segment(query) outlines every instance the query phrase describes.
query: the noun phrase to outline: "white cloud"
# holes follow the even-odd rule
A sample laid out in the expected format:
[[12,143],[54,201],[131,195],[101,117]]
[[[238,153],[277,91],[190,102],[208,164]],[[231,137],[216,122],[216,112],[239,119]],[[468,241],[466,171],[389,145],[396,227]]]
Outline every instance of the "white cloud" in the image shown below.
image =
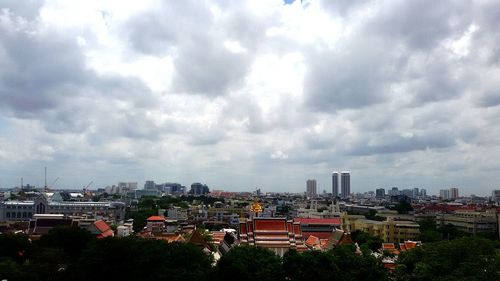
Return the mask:
[[287,6],[281,1],[98,1],[73,2],[47,0],[31,6],[11,1],[0,3],[0,65],[0,121],[0,168],[3,173],[2,186],[17,185],[22,174],[30,183],[40,183],[40,167],[49,166],[51,172],[61,177],[60,184],[75,188],[92,179],[98,187],[124,180],[180,181],[185,184],[200,180],[220,189],[247,190],[259,186],[267,190],[303,191],[305,178],[317,177],[321,189],[329,190],[329,173],[335,169],[351,169],[353,190],[359,191],[388,186],[439,188],[458,185],[471,193],[485,194],[500,177],[494,173],[499,151],[500,96],[496,80],[500,71],[500,33],[496,30],[498,2],[411,1],[297,1]]

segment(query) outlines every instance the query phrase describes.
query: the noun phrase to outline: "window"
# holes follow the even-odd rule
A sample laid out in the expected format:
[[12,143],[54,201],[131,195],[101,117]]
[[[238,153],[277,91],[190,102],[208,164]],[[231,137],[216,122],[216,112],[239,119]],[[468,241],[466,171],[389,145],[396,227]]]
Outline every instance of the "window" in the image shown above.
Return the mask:
[[6,212],[6,218],[10,218],[11,217],[11,213],[10,212]]

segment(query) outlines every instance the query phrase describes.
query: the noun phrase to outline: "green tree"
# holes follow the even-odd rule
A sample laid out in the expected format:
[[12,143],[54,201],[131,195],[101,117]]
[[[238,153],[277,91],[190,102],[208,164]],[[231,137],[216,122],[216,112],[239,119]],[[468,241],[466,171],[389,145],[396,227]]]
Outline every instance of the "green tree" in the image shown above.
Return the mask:
[[29,240],[27,235],[21,234],[0,234],[0,257],[4,257],[9,258],[16,262],[21,263],[25,260],[27,255],[29,254],[32,249],[32,246]]
[[217,264],[216,273],[216,280],[229,281],[237,280],[242,281],[253,281],[257,280],[262,281],[276,281],[283,280],[283,274],[281,262],[281,258],[269,250],[264,248],[252,246],[242,246],[234,248],[221,258]]
[[358,230],[355,231],[351,233],[351,237],[354,242],[357,242],[360,247],[364,245],[366,245],[370,250],[375,251],[376,251],[381,248],[383,241],[382,239],[376,236],[370,234],[366,232]]
[[13,281],[22,280],[26,280],[26,277],[24,273],[23,266],[13,260],[13,259],[5,257],[0,257],[0,279],[4,280],[2,279]]
[[397,262],[396,277],[397,280],[436,280],[441,281],[464,280],[500,280],[500,258],[495,248],[495,243],[484,238],[472,237],[464,237],[455,240],[424,244],[423,246],[401,253]]
[[161,241],[129,237],[127,238],[111,238],[99,239],[92,242],[82,256],[76,265],[68,270],[68,280],[76,281],[81,280],[87,281],[93,279],[97,276],[103,276],[110,277],[114,280],[165,280],[174,281],[178,280],[187,281],[206,281],[211,270],[212,261],[211,256],[205,254],[198,248],[192,245],[176,243],[166,243]]
[[285,274],[287,280],[296,281],[303,281],[312,280],[316,281],[331,280],[333,276],[335,280],[371,280],[387,280],[387,274],[381,262],[367,252],[361,255],[355,254],[355,248],[351,245],[345,245],[326,252],[313,251],[300,253],[292,251],[285,254],[283,260],[283,266]]
[[50,230],[48,234],[42,236],[36,243],[39,247],[53,248],[62,250],[67,256],[69,258],[73,261],[79,258],[82,252],[87,246],[87,244],[96,239],[88,230],[82,229],[78,227],[59,226]]

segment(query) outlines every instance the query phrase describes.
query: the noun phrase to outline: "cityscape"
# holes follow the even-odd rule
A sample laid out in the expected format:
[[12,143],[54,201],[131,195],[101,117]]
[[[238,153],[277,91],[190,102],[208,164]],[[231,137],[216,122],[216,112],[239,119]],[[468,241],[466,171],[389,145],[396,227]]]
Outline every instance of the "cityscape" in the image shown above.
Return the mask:
[[0,281],[87,281],[91,280],[246,281],[401,281],[500,280],[500,39],[500,1],[488,0],[452,1],[356,0],[149,0],[135,1],[0,0]]

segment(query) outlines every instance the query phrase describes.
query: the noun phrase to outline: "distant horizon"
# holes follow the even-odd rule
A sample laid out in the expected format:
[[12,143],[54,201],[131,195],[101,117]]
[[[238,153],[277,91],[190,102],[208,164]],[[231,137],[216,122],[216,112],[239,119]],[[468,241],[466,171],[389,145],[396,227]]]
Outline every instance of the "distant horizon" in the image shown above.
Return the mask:
[[[93,183],[89,186],[89,190],[95,190],[109,186],[117,185],[121,182],[129,183],[137,183],[138,189],[144,189],[144,182],[151,180],[155,182],[155,184],[174,183],[178,183],[189,188],[191,184],[199,182],[203,184],[207,184],[211,191],[216,190],[221,190],[229,192],[253,192],[259,187],[263,193],[271,192],[282,193],[306,193],[306,180],[311,179],[317,181],[317,190],[318,194],[322,194],[325,189],[327,193],[332,193],[331,186],[331,177],[330,180],[330,186],[327,188],[323,188],[320,182],[317,178],[304,178],[303,189],[285,190],[269,190],[261,186],[245,189],[243,187],[238,189],[226,188],[218,188],[220,187],[210,185],[210,183],[201,180],[189,182],[188,184],[178,181],[171,180],[159,181],[152,179],[147,179],[142,181],[132,180],[121,180],[111,183],[98,186]],[[491,196],[491,192],[497,188],[493,188],[485,193],[478,193],[466,192],[467,190],[456,185],[440,187],[428,188],[421,186],[404,186],[392,185],[375,187],[371,189],[363,189],[353,188],[352,181],[354,180],[351,173],[351,194],[361,193],[360,194],[372,191],[375,192],[376,189],[380,188],[384,188],[386,192],[394,187],[398,187],[399,190],[417,188],[426,190],[428,196],[436,195],[439,196],[439,191],[443,189],[449,189],[455,187],[459,188],[459,197],[467,197],[474,195],[484,197]],[[56,186],[50,186],[50,181],[47,180],[49,188],[60,190],[82,190],[86,185],[79,187],[67,187],[55,185]],[[36,184],[24,181],[23,185],[26,186],[28,184],[38,189],[44,187],[44,178],[41,183]],[[11,189],[16,187],[20,187],[20,180],[19,184],[8,187],[0,184],[0,189]]]
[[351,192],[363,192],[381,187],[424,188],[433,194],[444,188],[459,187],[462,194],[486,195],[500,186],[500,81],[500,32],[498,22],[499,1],[405,1],[255,0],[111,1],[91,0],[79,2],[60,0],[8,1],[0,1],[0,120],[0,187],[19,186],[21,177],[36,186],[43,182],[43,167],[48,167],[48,184],[60,177],[56,185],[74,187],[85,186],[92,180],[96,186],[106,186],[118,181],[155,179],[182,183],[204,181],[213,189],[238,190],[260,187],[264,190],[302,192],[309,177],[317,179],[319,191],[331,189],[330,176],[332,171],[348,170],[352,173]]

